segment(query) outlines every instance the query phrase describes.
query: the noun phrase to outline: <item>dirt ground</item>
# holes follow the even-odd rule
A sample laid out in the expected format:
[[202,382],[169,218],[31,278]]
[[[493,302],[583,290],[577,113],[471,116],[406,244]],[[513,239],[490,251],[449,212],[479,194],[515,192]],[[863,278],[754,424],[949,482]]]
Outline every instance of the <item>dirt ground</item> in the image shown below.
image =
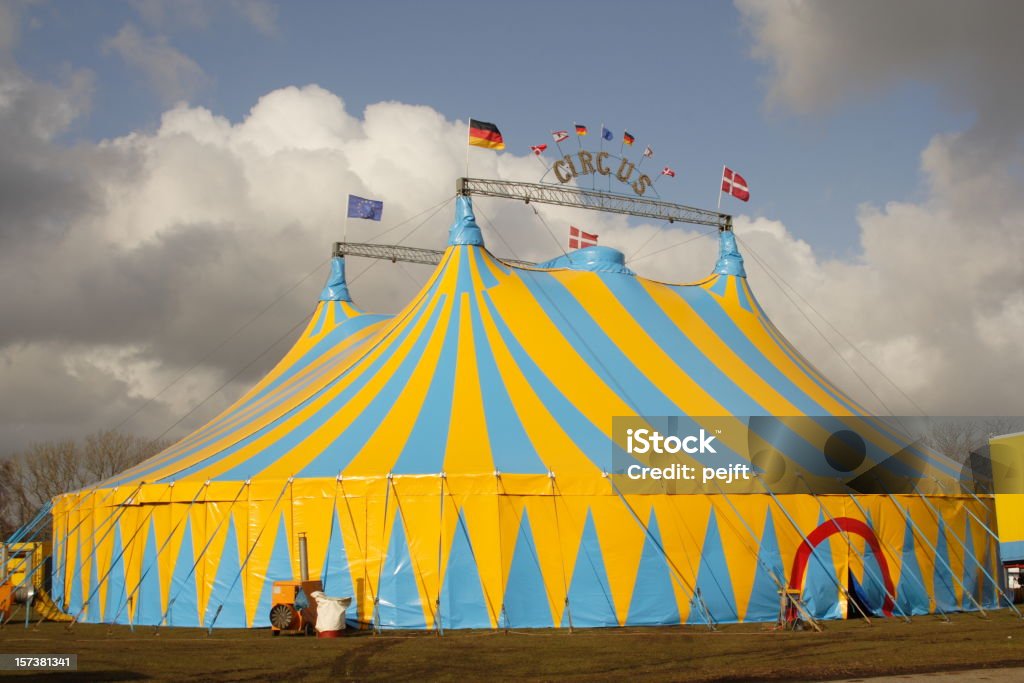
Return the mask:
[[1024,667],[1024,623],[1003,609],[987,620],[972,614],[955,615],[949,625],[934,617],[919,617],[909,624],[896,620],[826,622],[824,633],[775,631],[764,625],[723,625],[717,633],[694,627],[625,628],[619,629],[511,631],[451,631],[442,636],[419,632],[392,632],[378,635],[358,630],[341,639],[320,639],[286,635],[272,639],[268,630],[217,630],[209,637],[204,630],[143,627],[109,627],[101,625],[44,623],[37,628],[12,623],[0,630],[0,653],[78,654],[78,674],[0,674],[40,681],[56,680],[303,681],[332,680],[492,680],[513,678],[537,680],[601,680],[643,677],[655,680],[737,681],[824,680],[928,672]]

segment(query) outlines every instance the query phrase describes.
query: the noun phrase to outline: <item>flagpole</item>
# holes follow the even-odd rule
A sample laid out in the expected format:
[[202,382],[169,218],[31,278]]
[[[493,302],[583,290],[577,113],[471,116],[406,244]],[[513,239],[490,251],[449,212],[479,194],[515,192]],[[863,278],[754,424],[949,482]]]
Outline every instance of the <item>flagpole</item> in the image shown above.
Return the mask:
[[[471,123],[467,122],[466,154],[465,173],[465,177],[469,178],[470,160],[470,151],[469,136],[471,128],[470,127]],[[468,120],[471,121],[471,118]]]
[[720,211],[721,204],[722,190],[722,180],[724,180],[724,174],[726,167],[723,163],[722,173],[718,185],[718,206],[717,210]]
[[347,242],[347,235],[348,215],[348,211],[346,208],[346,213],[344,222],[343,227],[343,238],[342,242]]

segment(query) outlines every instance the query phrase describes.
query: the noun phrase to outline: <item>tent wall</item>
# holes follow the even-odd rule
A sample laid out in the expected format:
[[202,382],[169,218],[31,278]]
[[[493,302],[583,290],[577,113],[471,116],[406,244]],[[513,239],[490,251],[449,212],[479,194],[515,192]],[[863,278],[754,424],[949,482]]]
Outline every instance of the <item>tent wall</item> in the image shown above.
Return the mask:
[[778,615],[777,577],[790,581],[800,546],[817,528],[835,529],[828,517],[864,522],[875,538],[833,532],[808,554],[799,579],[808,608],[821,618],[843,618],[848,610],[841,586],[852,577],[874,611],[882,611],[887,573],[901,613],[917,614],[973,608],[965,589],[983,606],[996,606],[995,590],[978,566],[998,577],[996,544],[968,510],[992,528],[995,516],[989,503],[970,498],[929,496],[942,521],[919,496],[849,496],[768,495],[618,495],[607,479],[563,481],[543,475],[428,475],[267,482],[163,485],[65,495],[56,501],[53,525],[66,533],[53,563],[55,592],[82,621],[200,626],[233,627],[266,627],[273,581],[298,577],[297,535],[307,534],[312,577],[325,579],[327,593],[355,596],[353,618],[385,628],[507,628],[630,625],[705,622],[704,607],[716,622],[771,621]]

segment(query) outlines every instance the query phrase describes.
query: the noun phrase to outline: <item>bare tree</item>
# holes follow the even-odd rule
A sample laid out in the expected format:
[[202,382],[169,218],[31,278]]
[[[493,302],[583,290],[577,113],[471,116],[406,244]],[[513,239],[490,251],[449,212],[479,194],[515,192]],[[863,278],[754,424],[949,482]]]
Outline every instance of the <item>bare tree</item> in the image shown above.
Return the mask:
[[13,530],[28,522],[44,504],[61,494],[77,490],[115,475],[154,455],[171,444],[167,441],[146,439],[112,430],[106,430],[85,437],[84,444],[69,440],[36,443],[9,459],[0,460],[0,538],[7,538]]

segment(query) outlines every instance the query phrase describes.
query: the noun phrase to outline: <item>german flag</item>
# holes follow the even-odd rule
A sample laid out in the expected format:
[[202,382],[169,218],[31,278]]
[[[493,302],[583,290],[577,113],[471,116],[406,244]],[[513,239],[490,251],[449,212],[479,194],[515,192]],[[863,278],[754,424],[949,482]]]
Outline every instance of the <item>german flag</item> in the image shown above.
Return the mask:
[[635,141],[635,137],[628,132],[624,132],[623,139],[623,143],[626,145],[633,145]]
[[586,136],[588,132],[587,127],[584,125],[574,123],[576,134],[579,136]]
[[502,135],[496,126],[492,123],[484,122],[473,119],[470,119],[469,126],[469,145],[478,146],[498,150],[503,150],[505,146]]

